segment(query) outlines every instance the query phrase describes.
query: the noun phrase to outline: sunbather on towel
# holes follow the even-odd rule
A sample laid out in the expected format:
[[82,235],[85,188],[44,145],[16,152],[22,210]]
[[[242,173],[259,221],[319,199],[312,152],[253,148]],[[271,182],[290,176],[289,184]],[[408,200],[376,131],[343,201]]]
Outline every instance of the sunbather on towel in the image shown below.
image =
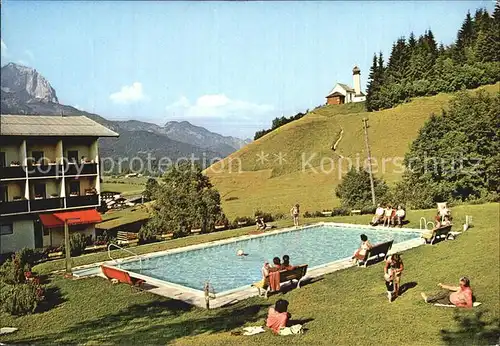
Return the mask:
[[426,303],[437,303],[447,305],[454,305],[458,307],[471,308],[473,307],[472,291],[470,287],[470,280],[466,277],[462,277],[459,282],[459,286],[454,286],[444,285],[439,282],[438,286],[446,290],[439,293],[433,296],[429,297],[423,292],[420,294]]
[[280,298],[276,302],[274,307],[269,308],[268,316],[266,322],[266,326],[271,329],[275,333],[279,333],[280,329],[287,326],[288,321],[291,317],[291,314],[287,312],[289,302]]

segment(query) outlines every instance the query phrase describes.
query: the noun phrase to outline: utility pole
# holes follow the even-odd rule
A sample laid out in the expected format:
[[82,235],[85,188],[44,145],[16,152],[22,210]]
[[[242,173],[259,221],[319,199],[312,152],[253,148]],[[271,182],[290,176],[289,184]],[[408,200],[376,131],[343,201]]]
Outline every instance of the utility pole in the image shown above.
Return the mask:
[[368,160],[368,169],[370,180],[372,198],[372,202],[374,206],[376,203],[374,187],[374,183],[372,171],[371,155],[368,141],[367,124],[368,119],[367,118],[363,118],[364,131],[365,139],[365,143],[367,152]]
[[70,249],[70,244],[69,229],[68,222],[71,221],[76,221],[81,219],[79,218],[68,218],[64,220],[64,226],[65,246],[65,261],[66,275],[68,276],[72,276],[72,267]]

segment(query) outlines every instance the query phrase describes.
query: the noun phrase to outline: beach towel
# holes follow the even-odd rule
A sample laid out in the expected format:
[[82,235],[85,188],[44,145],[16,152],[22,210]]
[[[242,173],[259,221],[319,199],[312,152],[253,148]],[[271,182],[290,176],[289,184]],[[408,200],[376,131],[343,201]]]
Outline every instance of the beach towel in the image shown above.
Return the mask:
[[265,329],[261,326],[255,326],[251,327],[247,327],[243,328],[244,332],[243,335],[248,336],[257,334],[265,332]]
[[[435,303],[434,306],[443,307],[451,307],[456,308],[457,306],[450,304],[443,304]],[[479,302],[474,302],[473,305],[473,307],[476,307],[481,305],[483,303]]]
[[273,291],[279,291],[280,289],[280,272],[278,271],[274,271],[276,272],[271,272],[269,275],[269,282],[270,290]]
[[286,336],[286,335],[301,334],[303,333],[302,325],[298,324],[297,324],[290,327],[284,327],[279,330],[279,335]]

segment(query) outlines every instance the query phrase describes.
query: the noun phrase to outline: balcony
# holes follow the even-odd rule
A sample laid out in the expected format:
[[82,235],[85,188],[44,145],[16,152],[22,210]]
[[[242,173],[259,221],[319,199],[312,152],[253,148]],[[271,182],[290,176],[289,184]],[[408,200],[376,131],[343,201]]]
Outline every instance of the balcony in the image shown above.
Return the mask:
[[65,176],[70,176],[91,175],[96,175],[97,173],[97,165],[96,163],[92,163],[72,164],[70,163],[65,165]]
[[95,194],[94,195],[74,196],[72,196],[66,197],[66,206],[67,208],[78,207],[91,206],[95,206],[99,205],[99,195]]
[[62,176],[62,172],[63,170],[62,165],[58,164],[51,164],[47,165],[33,165],[28,167],[28,175],[30,178],[33,177],[60,177]]
[[60,209],[64,207],[63,202],[63,198],[46,198],[44,199],[38,199],[30,200],[30,207],[31,211],[40,211],[45,210]]
[[19,166],[12,166],[8,167],[0,167],[0,179],[17,179],[15,178],[21,179],[25,179],[26,176],[25,167]]
[[19,200],[15,201],[10,201],[0,202],[0,215],[11,214],[20,213],[24,213],[28,212],[28,201],[26,200]]

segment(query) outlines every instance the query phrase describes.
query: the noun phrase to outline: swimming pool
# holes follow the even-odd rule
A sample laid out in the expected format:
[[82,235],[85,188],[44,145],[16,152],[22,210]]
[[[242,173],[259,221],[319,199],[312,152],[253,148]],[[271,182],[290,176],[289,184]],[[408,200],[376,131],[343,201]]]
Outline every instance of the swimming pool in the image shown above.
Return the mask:
[[[155,279],[201,291],[208,280],[217,292],[226,292],[245,287],[261,279],[260,269],[266,260],[272,263],[272,258],[276,256],[281,257],[286,254],[290,256],[292,265],[299,264],[308,264],[310,270],[326,264],[350,257],[360,243],[360,234],[365,233],[373,244],[394,240],[394,244],[400,243],[420,237],[420,233],[414,230],[402,230],[371,228],[361,226],[332,224],[322,224],[295,230],[278,231],[263,235],[204,247],[191,250],[152,256],[146,259],[125,261],[116,265],[117,267]],[[238,249],[243,249],[247,256],[236,256]]]

